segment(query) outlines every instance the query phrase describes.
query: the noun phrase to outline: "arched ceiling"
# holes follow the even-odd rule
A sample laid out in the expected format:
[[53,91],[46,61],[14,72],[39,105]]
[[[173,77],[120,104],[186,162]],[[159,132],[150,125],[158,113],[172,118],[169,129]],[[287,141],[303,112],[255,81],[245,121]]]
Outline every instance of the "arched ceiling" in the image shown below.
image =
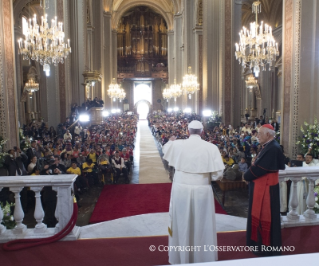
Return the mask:
[[[268,24],[274,29],[282,25],[282,11],[283,1],[281,0],[260,0],[261,4],[261,13],[258,14],[258,20]],[[242,9],[242,25],[248,28],[249,28],[250,21],[251,22],[255,21],[255,15],[252,11],[252,4],[255,0],[246,0],[243,2]]]
[[[159,1],[153,0],[149,0],[147,1],[151,4],[150,5],[155,3],[156,2],[160,2],[161,5],[163,5],[163,9],[168,10],[171,12],[176,13],[180,12],[181,6],[181,0],[163,0]],[[104,0],[104,10],[108,12],[117,11],[118,11],[120,6],[121,6],[122,2],[134,2],[131,0],[128,1],[124,0]]]
[[165,20],[167,24],[168,30],[172,30],[173,28],[173,21],[174,11],[175,9],[174,2],[176,3],[180,1],[181,0],[164,0],[160,1],[148,0],[115,0],[112,2],[112,0],[107,0],[105,1],[110,1],[113,3],[112,9],[111,14],[112,12],[112,27],[113,29],[117,29],[118,23],[121,18],[125,13],[125,12],[134,7],[139,6],[145,6],[149,7],[158,13],[162,15]]

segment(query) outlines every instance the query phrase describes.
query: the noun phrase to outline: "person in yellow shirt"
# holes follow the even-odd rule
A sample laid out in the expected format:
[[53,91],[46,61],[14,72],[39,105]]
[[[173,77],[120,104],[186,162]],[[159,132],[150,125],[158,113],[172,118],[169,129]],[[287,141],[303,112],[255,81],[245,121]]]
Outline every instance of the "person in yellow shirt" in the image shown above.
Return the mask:
[[80,201],[79,194],[77,193],[81,193],[81,191],[85,186],[85,181],[81,175],[81,169],[77,166],[77,162],[72,160],[72,163],[70,168],[68,168],[66,172],[69,174],[74,174],[78,175],[74,184],[74,194],[76,198],[78,206],[78,207],[82,207],[79,204],[79,199]]
[[96,153],[94,149],[91,149],[91,150],[87,157],[89,159],[91,159],[94,164],[97,162],[97,157]]
[[98,167],[100,171],[101,179],[101,184],[105,184],[105,177],[107,173],[109,166],[109,162],[107,156],[108,155],[102,154],[98,159]]
[[224,164],[228,164],[226,165],[231,166],[235,163],[233,159],[231,157],[230,159],[228,155],[225,155],[223,159]]
[[86,173],[92,173],[93,171],[93,169],[95,165],[92,160],[93,159],[87,159],[86,162],[83,163],[82,168],[83,172]]
[[92,185],[93,183],[97,184],[98,182],[98,178],[97,174],[93,171],[95,166],[95,165],[92,160],[93,159],[87,159],[87,160],[82,166],[83,173],[85,173],[85,176],[87,180],[87,184],[91,184]]
[[77,163],[73,161],[70,168],[68,168],[66,172],[69,174],[75,174],[79,176],[81,176],[81,170],[77,165]]

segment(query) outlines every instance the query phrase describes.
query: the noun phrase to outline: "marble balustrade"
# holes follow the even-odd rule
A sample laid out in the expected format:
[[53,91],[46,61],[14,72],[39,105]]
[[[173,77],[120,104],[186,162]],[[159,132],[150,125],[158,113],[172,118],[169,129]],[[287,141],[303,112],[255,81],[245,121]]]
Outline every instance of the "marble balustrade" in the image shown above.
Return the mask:
[[[314,210],[315,204],[315,199],[314,190],[315,182],[319,177],[319,167],[315,166],[313,167],[291,167],[284,170],[279,170],[279,181],[285,181],[288,179],[292,181],[290,191],[291,195],[291,199],[289,203],[289,211],[286,216],[281,216],[282,227],[293,227],[297,226],[318,225],[319,223],[319,214],[316,214]],[[308,193],[306,201],[307,205],[307,209],[301,216],[297,213],[296,209],[298,206],[298,202],[297,183],[302,180],[303,176],[307,178],[309,182],[308,189]]]
[[[8,242],[8,241],[16,239],[21,239],[44,238],[52,236],[59,232],[66,226],[70,219],[73,212],[73,196],[71,195],[74,181],[78,175],[67,174],[69,175],[56,175],[34,176],[0,176],[0,191],[5,187],[14,193],[15,203],[14,213],[13,216],[16,223],[16,227],[10,230],[1,225],[3,217],[3,212],[0,206],[0,243]],[[44,217],[44,212],[41,201],[41,190],[46,186],[52,186],[52,189],[57,192],[57,201],[55,215],[58,221],[55,228],[47,228],[47,225],[42,222]],[[20,197],[20,193],[24,187],[30,187],[31,190],[35,192],[35,206],[34,217],[37,223],[34,228],[28,228],[23,223],[24,214],[21,203]],[[80,227],[75,226],[70,234],[62,240],[77,240],[80,234]]]

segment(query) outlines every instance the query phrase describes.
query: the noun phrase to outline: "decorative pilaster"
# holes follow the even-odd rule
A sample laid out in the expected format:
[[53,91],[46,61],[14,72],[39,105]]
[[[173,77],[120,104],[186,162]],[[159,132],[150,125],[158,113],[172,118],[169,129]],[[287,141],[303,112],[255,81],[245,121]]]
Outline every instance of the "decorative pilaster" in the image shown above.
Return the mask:
[[82,75],[86,68],[87,63],[86,60],[86,0],[70,0],[70,29],[73,29],[70,31],[72,52],[71,55],[71,61],[72,69],[71,67],[72,85],[72,98],[75,103],[82,104],[85,99],[85,88],[84,79]]
[[102,97],[105,103],[105,107],[108,109],[111,105],[113,100],[109,98],[107,94],[108,87],[112,82],[112,68],[110,67],[112,64],[112,41],[111,18],[112,14],[109,12],[104,12],[103,15],[103,45],[104,43],[103,50],[103,57],[102,66],[103,70],[102,87]]
[[[59,81],[59,91],[60,111],[60,122],[64,122],[69,114],[67,114],[66,105],[66,89],[65,64],[60,64],[58,69]],[[63,10],[64,6],[64,0],[57,0],[57,13],[58,21],[63,23],[65,29],[65,27]]]
[[17,99],[16,76],[14,40],[13,19],[13,0],[0,0],[0,135],[5,139],[9,140],[7,144],[8,147],[12,147],[18,144],[18,110]]
[[224,52],[225,46],[224,40],[225,24],[225,5],[224,1],[218,0],[203,0],[203,104],[203,109],[210,109],[216,111],[223,115],[223,104],[224,76],[224,72],[225,68],[224,64],[225,58]]
[[175,72],[174,73],[175,68],[174,63],[175,60],[174,59],[175,55],[174,50],[174,31],[169,31],[167,32],[168,38],[168,79],[169,77],[168,83],[169,85],[173,84],[174,80]]

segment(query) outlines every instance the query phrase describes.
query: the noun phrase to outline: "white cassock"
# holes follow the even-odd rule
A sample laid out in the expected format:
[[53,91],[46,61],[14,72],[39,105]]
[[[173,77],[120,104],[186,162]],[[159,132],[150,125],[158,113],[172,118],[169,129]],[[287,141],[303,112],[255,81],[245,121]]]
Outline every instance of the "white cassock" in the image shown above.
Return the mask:
[[[170,166],[175,167],[175,173],[172,187],[169,211],[170,218],[169,231],[171,230],[172,236],[169,235],[169,263],[174,264],[191,263],[208,262],[218,260],[217,251],[205,251],[204,246],[208,247],[212,245],[217,246],[217,237],[215,219],[215,214],[214,197],[210,181],[220,179],[225,168],[219,150],[216,146],[201,139],[199,135],[190,135],[190,139],[170,141],[163,146],[164,159],[168,161]],[[196,245],[200,247],[195,249]]]

